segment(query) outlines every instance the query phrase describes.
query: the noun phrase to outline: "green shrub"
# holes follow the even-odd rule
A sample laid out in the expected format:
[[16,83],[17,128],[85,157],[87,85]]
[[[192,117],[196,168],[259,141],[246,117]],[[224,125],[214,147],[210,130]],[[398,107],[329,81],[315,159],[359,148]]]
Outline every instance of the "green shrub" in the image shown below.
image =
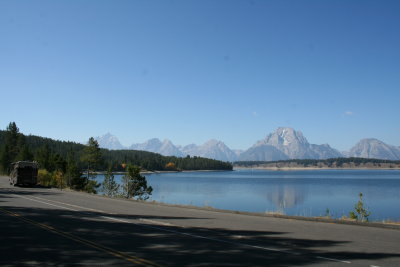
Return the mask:
[[49,172],[45,169],[39,169],[37,178],[38,180],[38,184],[42,185],[43,186],[49,187],[53,186],[57,184],[55,180],[53,178],[52,173]]

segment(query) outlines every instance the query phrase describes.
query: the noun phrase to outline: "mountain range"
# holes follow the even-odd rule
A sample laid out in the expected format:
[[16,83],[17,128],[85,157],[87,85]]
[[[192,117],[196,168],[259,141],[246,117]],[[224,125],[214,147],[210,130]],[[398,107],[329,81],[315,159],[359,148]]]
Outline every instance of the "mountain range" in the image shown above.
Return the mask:
[[177,146],[167,139],[163,141],[157,138],[153,138],[143,143],[133,144],[129,147],[125,147],[119,142],[118,138],[109,133],[95,139],[99,142],[100,147],[114,150],[124,149],[141,150],[153,152],[161,154],[161,155],[183,157],[188,155],[193,156],[197,156],[231,162],[236,161],[270,161],[294,159],[322,159],[342,157],[356,157],[371,158],[391,160],[400,160],[400,147],[389,145],[377,139],[371,138],[361,140],[347,152],[341,152],[325,144],[320,145],[314,144],[310,144],[301,132],[288,127],[281,127],[268,135],[263,139],[258,141],[251,147],[245,151],[239,150],[233,150],[221,141],[213,139],[201,145],[191,144],[184,146]]

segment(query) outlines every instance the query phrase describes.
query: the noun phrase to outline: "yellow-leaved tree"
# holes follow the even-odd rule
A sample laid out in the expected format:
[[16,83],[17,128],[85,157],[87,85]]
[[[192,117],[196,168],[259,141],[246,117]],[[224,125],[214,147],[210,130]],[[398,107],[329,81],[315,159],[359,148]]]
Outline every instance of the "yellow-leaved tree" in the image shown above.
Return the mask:
[[165,165],[165,169],[170,170],[176,170],[177,169],[175,163],[171,162],[170,162]]

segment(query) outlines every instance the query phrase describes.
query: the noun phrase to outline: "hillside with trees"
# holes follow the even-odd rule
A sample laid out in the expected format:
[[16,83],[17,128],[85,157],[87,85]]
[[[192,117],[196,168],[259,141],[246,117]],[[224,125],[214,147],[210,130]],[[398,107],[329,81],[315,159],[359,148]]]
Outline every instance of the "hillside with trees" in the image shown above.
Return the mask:
[[91,192],[95,192],[98,185],[91,183],[90,175],[96,172],[108,170],[115,171],[126,171],[126,166],[137,166],[143,171],[173,171],[196,170],[232,170],[232,166],[230,163],[199,157],[168,157],[155,153],[143,151],[131,150],[109,150],[99,148],[97,141],[91,137],[86,145],[73,142],[60,141],[38,136],[28,135],[21,134],[15,122],[11,122],[5,131],[0,131],[0,173],[8,174],[11,162],[24,160],[37,161],[40,168],[39,175],[46,185],[59,187],[68,186],[77,189]]
[[[76,161],[77,166],[81,169],[87,169],[86,165],[81,159],[86,146],[82,144],[71,142],[55,140],[48,138],[30,135],[25,135],[19,132],[18,128],[14,125],[16,129],[12,129],[14,133],[8,135],[6,131],[0,131],[0,161],[2,159],[1,154],[9,153],[9,155],[1,161],[3,170],[8,168],[8,163],[18,160],[36,160],[45,168],[52,171],[56,168],[57,162],[66,161],[68,157]],[[199,157],[185,157],[163,156],[159,154],[150,152],[134,150],[113,150],[101,149],[102,159],[96,170],[101,171],[107,170],[108,166],[112,166],[112,171],[124,171],[123,164],[130,164],[139,166],[144,170],[157,171],[172,170],[166,165],[172,162],[175,166],[175,170],[232,170],[232,166],[230,163]]]

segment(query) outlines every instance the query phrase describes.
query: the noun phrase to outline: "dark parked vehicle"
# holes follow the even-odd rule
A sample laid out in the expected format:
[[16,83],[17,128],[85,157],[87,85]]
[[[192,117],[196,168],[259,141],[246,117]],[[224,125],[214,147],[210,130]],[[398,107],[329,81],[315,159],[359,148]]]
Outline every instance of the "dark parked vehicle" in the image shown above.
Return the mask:
[[32,186],[37,184],[38,166],[39,165],[35,162],[27,161],[19,161],[11,164],[10,183],[12,185],[19,185]]

